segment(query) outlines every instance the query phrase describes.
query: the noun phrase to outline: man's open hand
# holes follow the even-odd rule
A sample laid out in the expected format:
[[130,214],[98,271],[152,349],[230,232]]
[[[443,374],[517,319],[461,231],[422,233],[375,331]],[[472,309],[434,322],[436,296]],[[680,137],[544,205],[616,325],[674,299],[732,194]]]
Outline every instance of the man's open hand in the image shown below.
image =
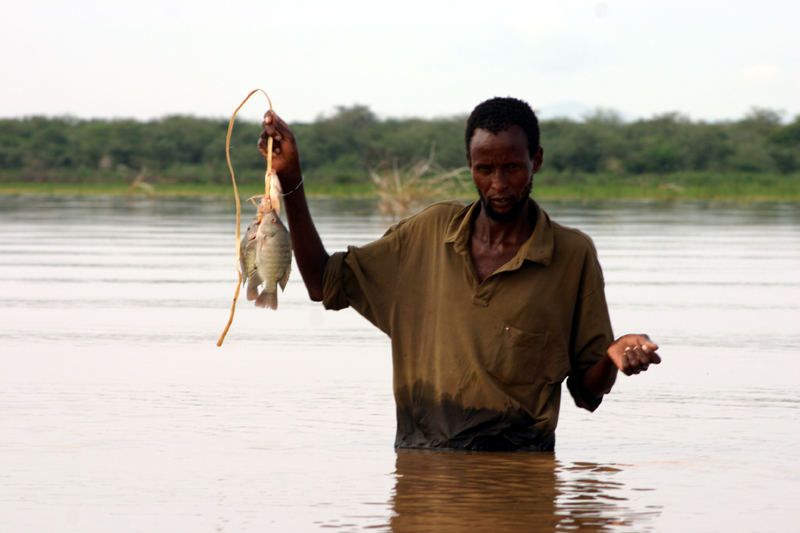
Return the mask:
[[618,369],[627,375],[637,374],[643,371],[646,371],[650,364],[658,364],[662,361],[660,357],[656,352],[658,346],[650,340],[648,336],[644,334],[629,334],[623,336],[618,339],[608,348],[607,353],[609,357]]

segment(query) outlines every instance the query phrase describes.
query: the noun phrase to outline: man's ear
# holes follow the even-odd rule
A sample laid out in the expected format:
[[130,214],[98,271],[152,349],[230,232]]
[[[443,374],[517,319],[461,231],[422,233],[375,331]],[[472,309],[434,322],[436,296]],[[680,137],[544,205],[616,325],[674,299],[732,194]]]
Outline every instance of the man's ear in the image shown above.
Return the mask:
[[532,158],[533,164],[533,174],[539,171],[542,165],[543,161],[543,148],[540,146]]

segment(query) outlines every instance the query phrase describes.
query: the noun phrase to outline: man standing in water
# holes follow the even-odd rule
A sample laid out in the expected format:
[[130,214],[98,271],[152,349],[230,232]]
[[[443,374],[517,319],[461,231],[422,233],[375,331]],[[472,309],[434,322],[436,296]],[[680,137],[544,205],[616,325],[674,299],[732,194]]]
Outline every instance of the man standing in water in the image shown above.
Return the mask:
[[556,224],[530,196],[534,174],[541,168],[543,159],[537,118],[526,102],[511,98],[494,98],[478,105],[468,119],[465,137],[468,163],[480,198],[467,207],[455,202],[437,203],[390,228],[381,239],[362,247],[349,247],[347,252],[328,255],[313,224],[304,195],[298,149],[289,127],[277,115],[267,112],[259,147],[266,157],[267,136],[273,137],[273,166],[281,179],[295,257],[311,299],[336,310],[351,306],[391,337],[397,417],[396,447],[486,450],[553,450],[563,380],[578,406],[594,411],[614,383],[618,369],[633,375],[660,361],[656,348],[646,335],[626,335],[613,342],[601,271],[592,241],[584,233]]

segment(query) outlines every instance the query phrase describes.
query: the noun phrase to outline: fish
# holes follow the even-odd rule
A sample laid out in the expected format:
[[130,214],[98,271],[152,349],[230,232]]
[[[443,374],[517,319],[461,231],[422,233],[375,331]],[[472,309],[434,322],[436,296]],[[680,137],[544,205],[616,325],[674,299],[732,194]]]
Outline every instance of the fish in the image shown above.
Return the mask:
[[273,309],[278,309],[277,286],[284,290],[289,278],[291,267],[291,243],[289,233],[280,218],[280,202],[281,190],[277,176],[273,176],[269,188],[269,196],[263,198],[258,205],[258,212],[249,226],[240,244],[240,264],[243,282],[247,289],[246,294],[249,301],[255,300],[255,306]]
[[256,300],[259,294],[258,287],[263,281],[257,272],[256,263],[256,252],[257,246],[256,233],[259,223],[257,215],[248,227],[241,241],[240,248],[240,270],[242,274],[242,282],[247,288],[247,300],[251,301]]

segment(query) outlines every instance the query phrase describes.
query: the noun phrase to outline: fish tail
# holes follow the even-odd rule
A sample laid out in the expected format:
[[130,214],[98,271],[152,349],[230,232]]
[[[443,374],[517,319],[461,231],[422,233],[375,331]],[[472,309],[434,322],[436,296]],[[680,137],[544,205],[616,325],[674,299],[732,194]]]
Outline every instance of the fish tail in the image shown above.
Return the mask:
[[257,307],[262,307],[262,308],[266,307],[266,299],[263,292],[262,294],[261,292],[255,301],[254,305]]
[[278,305],[277,296],[277,292],[271,292],[263,291],[256,300],[255,305],[258,307],[270,308],[271,309],[276,310]]

